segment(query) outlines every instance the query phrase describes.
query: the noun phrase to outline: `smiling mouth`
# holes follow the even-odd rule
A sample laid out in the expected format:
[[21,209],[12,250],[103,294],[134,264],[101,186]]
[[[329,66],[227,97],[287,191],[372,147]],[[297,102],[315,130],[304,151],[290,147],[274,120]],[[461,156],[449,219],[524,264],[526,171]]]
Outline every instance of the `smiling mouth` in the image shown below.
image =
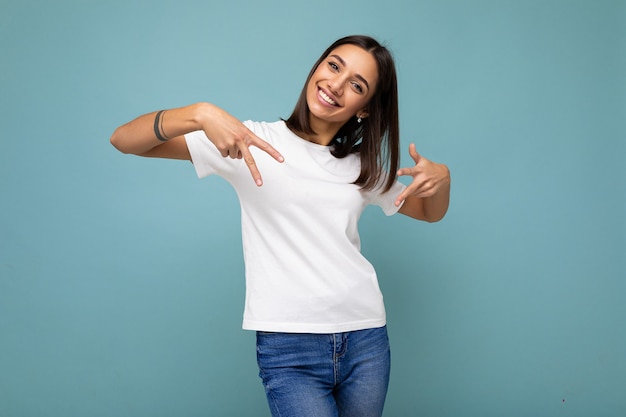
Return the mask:
[[330,97],[321,89],[318,89],[319,93],[319,97],[325,102],[332,106],[338,106],[336,102]]

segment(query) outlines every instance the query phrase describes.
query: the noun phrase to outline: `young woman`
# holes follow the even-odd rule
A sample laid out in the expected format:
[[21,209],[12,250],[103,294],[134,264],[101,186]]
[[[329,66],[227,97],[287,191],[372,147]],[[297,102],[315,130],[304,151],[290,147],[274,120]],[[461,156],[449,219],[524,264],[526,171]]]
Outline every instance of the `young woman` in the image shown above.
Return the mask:
[[[257,360],[273,416],[381,416],[389,378],[390,357],[384,306],[373,266],[361,255],[357,223],[365,205],[379,205],[388,216],[398,212],[419,220],[434,222],[444,217],[449,203],[450,175],[447,167],[422,158],[411,144],[408,150],[416,165],[399,169],[398,99],[395,66],[389,51],[369,36],[350,36],[334,42],[313,66],[290,118],[273,122],[241,122],[213,104],[203,103],[146,114],[116,129],[110,140],[119,151],[145,156],[191,160],[199,178],[215,173],[226,179],[235,189],[241,202],[242,234],[246,272],[246,291],[243,328],[257,331]],[[396,180],[400,174],[414,178],[406,187]]]

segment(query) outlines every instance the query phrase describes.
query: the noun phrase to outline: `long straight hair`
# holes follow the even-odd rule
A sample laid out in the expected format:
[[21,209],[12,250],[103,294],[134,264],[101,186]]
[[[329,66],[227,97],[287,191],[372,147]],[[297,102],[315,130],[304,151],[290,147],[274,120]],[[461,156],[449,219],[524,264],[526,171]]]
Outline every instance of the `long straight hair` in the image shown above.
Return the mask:
[[365,190],[371,190],[383,184],[383,191],[388,191],[396,180],[399,163],[399,129],[397,79],[394,61],[390,52],[376,40],[368,36],[355,35],[342,38],[334,42],[321,56],[314,65],[309,74],[292,114],[285,122],[292,131],[308,134],[315,134],[310,125],[310,112],[306,98],[307,86],[316,69],[330,54],[336,48],[347,43],[358,46],[372,54],[376,61],[378,69],[378,79],[373,96],[367,105],[369,116],[358,123],[356,116],[347,121],[339,130],[330,145],[332,155],[340,159],[352,153],[358,153],[361,163],[360,176],[353,182]]

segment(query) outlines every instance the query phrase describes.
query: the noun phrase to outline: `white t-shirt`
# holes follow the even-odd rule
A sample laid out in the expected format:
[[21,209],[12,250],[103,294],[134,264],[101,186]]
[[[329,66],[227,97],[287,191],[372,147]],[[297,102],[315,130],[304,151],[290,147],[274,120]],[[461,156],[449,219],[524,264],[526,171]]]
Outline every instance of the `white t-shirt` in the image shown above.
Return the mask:
[[268,142],[285,157],[282,164],[254,146],[250,148],[263,179],[263,187],[257,187],[244,161],[240,159],[224,158],[202,130],[188,134],[186,140],[198,178],[216,174],[227,180],[235,189],[241,205],[242,237],[246,276],[246,292],[243,328],[250,330],[301,333],[333,333],[380,327],[386,324],[385,310],[374,267],[361,255],[357,222],[367,204],[379,205],[388,216],[398,211],[393,201],[405,186],[397,181],[389,192],[362,191],[359,186],[352,183],[360,173],[360,158],[353,154],[341,159],[333,157],[329,147],[309,142],[292,133],[283,121],[270,123],[246,121],[245,125],[257,135]]

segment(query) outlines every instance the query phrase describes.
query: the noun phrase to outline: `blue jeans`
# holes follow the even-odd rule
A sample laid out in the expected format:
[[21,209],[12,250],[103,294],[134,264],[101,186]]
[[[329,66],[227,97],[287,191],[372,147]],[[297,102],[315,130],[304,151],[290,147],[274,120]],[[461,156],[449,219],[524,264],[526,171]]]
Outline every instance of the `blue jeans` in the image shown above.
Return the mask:
[[388,386],[390,367],[390,351],[386,327],[377,328],[337,334],[306,334],[257,332],[257,360],[271,411],[274,417],[381,417]]

